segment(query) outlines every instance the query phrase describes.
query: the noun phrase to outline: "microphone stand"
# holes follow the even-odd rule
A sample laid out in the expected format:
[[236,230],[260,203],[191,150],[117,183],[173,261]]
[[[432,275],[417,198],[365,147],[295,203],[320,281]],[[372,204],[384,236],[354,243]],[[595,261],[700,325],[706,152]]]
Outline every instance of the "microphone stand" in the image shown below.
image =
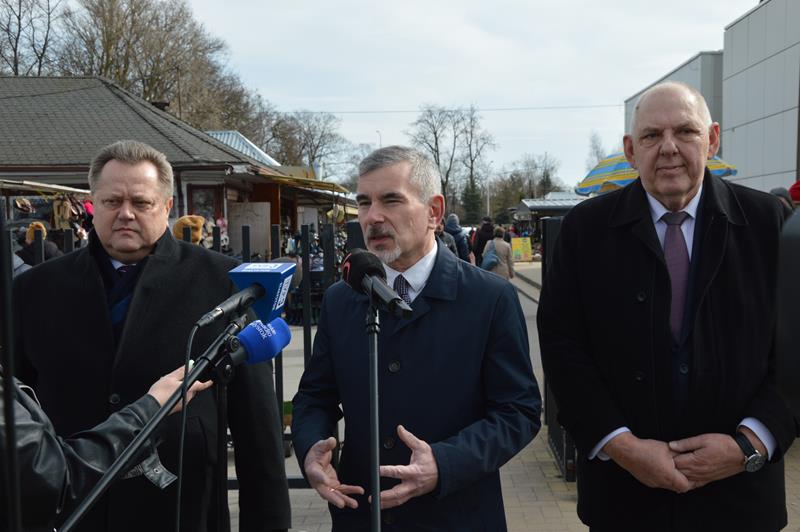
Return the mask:
[[[67,532],[71,531],[123,470],[131,459],[141,448],[181,399],[181,390],[179,387],[148,422],[125,450],[114,462],[98,483],[58,530],[60,532]],[[242,316],[231,322],[196,361],[193,367],[185,378],[187,389],[201,378],[208,369],[211,377],[217,384],[227,384],[233,379],[235,362],[231,358],[230,354],[239,345],[235,334],[243,328],[246,317]]]
[[372,503],[371,508],[371,532],[381,532],[380,485],[380,473],[379,412],[378,367],[378,335],[380,328],[378,308],[375,304],[371,303],[368,309],[366,319],[366,329],[369,345],[369,384],[370,402],[369,406],[370,418],[370,470]]

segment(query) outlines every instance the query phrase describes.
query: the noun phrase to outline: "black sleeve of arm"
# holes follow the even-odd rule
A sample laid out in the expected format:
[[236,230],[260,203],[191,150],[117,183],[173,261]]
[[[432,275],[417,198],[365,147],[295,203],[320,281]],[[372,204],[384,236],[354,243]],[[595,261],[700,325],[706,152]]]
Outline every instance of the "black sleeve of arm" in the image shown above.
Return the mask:
[[581,284],[578,272],[580,243],[577,237],[579,228],[573,226],[571,217],[567,215],[564,220],[555,246],[552,263],[548,264],[547,275],[543,282],[537,317],[540,347],[545,378],[555,397],[558,407],[558,420],[567,429],[581,452],[587,454],[605,437],[613,431],[627,425],[625,418],[613,399],[603,378],[586,339],[586,322],[583,314]]
[[[15,404],[16,444],[20,468],[20,480],[23,526],[35,528],[50,525],[59,513],[65,514],[79,501],[83,499],[99,480],[102,475],[135,437],[150,418],[157,412],[159,405],[153,397],[146,395],[113,415],[100,425],[63,440],[55,434],[54,429],[45,414],[33,400],[17,387],[17,399]],[[0,417],[0,426],[3,438],[0,447],[5,455],[5,431],[4,420]],[[5,478],[0,489],[5,490]],[[7,500],[4,493],[0,500]]]
[[318,441],[334,435],[336,424],[343,414],[339,406],[340,402],[330,349],[330,345],[327,316],[330,311],[329,307],[330,299],[328,295],[330,289],[324,297],[318,329],[314,340],[312,356],[302,376],[297,393],[293,400],[292,438],[298,462],[304,475],[304,462],[307,451]]

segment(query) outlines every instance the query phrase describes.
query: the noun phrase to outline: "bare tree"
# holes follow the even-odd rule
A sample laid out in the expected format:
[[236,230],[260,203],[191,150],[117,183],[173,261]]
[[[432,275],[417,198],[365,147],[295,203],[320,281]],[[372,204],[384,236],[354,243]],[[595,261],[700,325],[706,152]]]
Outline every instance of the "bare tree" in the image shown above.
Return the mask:
[[547,152],[536,158],[539,173],[538,186],[537,192],[539,197],[543,197],[552,192],[562,190],[563,186],[556,175],[560,163],[557,159]]
[[471,186],[475,186],[478,176],[478,170],[484,156],[487,151],[496,149],[496,145],[492,135],[481,126],[481,117],[477,108],[473,104],[463,112],[463,149],[461,162],[465,166],[467,173],[466,177]]
[[55,24],[59,16],[61,0],[0,0],[0,72],[6,72],[16,76],[25,75],[41,75],[47,72],[52,59],[51,54],[55,33]]
[[420,116],[411,124],[412,128],[408,133],[411,143],[430,156],[440,169],[442,190],[446,201],[446,205],[454,205],[457,194],[450,180],[457,174],[456,162],[460,158],[462,138],[464,134],[464,109],[451,110],[438,106],[425,104],[420,109]]
[[589,171],[597,165],[602,160],[608,155],[597,130],[592,130],[589,140],[589,153],[586,162],[586,170]]

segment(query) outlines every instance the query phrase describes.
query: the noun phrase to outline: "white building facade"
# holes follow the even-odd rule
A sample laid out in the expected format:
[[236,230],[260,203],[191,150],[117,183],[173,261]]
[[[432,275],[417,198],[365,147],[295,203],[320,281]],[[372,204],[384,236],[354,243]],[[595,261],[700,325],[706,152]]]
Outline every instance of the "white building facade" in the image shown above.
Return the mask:
[[652,84],[625,100],[625,132],[630,134],[630,126],[635,106],[642,93],[652,86],[665,81],[675,81],[685,83],[697,89],[704,97],[708,104],[710,112],[714,120],[723,125],[723,105],[722,98],[723,92],[722,85],[723,51],[705,51],[697,54]]
[[775,187],[790,187],[798,178],[799,139],[798,108],[800,104],[800,0],[765,0],[725,28],[722,88],[723,92],[723,112],[722,143],[725,150],[725,160],[737,165],[738,173],[728,179],[750,187],[767,191]]

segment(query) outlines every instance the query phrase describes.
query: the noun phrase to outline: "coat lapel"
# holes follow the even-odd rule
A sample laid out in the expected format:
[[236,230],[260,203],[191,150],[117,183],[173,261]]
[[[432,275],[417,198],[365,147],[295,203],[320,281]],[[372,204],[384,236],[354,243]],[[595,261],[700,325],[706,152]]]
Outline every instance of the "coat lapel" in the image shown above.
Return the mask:
[[165,284],[169,285],[171,274],[174,270],[179,247],[168,229],[157,243],[154,253],[149,256],[135,288],[115,357],[115,367],[128,342],[135,342],[140,333],[145,334],[151,325],[153,317],[157,319],[157,309],[150,309],[154,293],[163,288]]
[[609,222],[610,227],[617,227],[630,226],[632,234],[664,264],[663,252],[656,233],[645,191],[642,185],[641,180],[637,178],[635,182],[620,191],[617,202],[612,211]]
[[458,289],[458,281],[460,270],[459,259],[445,246],[437,244],[437,253],[434,267],[423,290],[412,303],[413,314],[410,318],[397,320],[391,334],[397,334],[404,328],[420,319],[432,309],[430,300],[435,299],[450,301],[456,300]]
[[[747,226],[747,220],[738,202],[726,183],[721,179],[714,176],[706,169],[704,180],[704,199],[699,227],[695,228],[695,242],[693,256],[698,259],[696,276],[694,282],[693,293],[695,294],[693,308],[696,317],[696,310],[700,308],[711,284],[714,280],[725,255],[728,239],[729,224]],[[685,331],[688,335],[693,327],[695,319],[689,321],[689,330]]]

